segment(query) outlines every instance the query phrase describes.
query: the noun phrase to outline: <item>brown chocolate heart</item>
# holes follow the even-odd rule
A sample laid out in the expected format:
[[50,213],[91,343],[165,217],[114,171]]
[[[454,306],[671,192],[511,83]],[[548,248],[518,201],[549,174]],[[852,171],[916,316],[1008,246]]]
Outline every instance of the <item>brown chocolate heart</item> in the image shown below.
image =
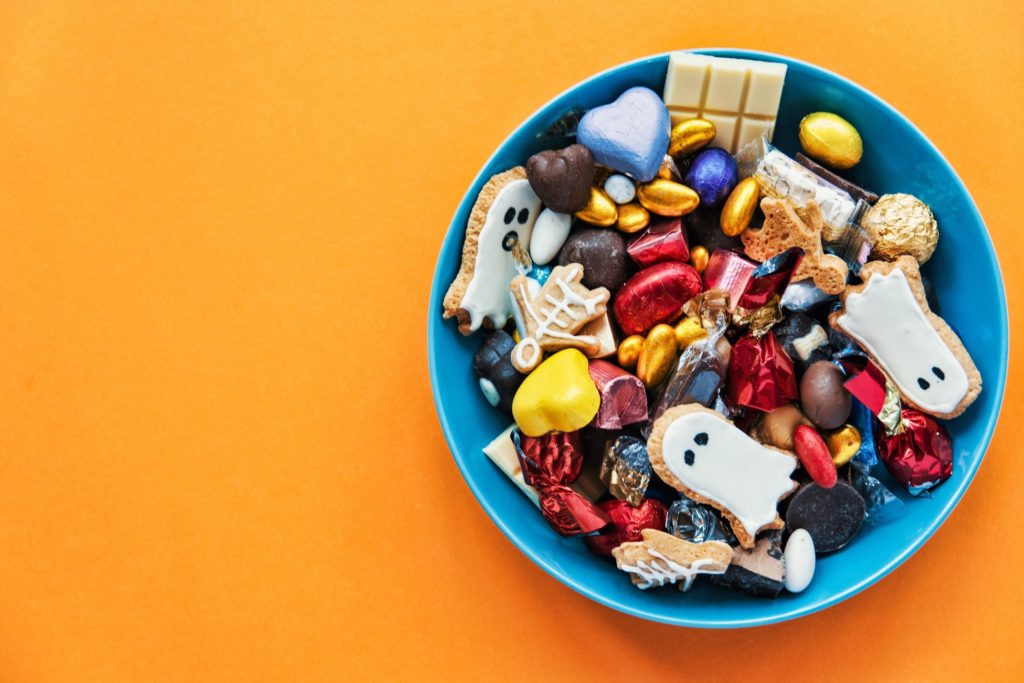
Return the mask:
[[560,150],[545,150],[530,157],[526,165],[528,181],[536,194],[546,206],[556,212],[572,214],[584,208],[588,202],[595,173],[595,165],[591,152],[583,145],[575,144]]

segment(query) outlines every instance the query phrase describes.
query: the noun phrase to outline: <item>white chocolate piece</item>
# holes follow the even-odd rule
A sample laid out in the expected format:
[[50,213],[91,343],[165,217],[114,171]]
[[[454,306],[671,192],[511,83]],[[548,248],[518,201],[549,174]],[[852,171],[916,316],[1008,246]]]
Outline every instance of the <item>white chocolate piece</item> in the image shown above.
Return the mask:
[[714,57],[675,51],[670,57],[663,98],[671,116],[672,126],[688,118],[701,117],[716,124],[716,136],[711,144],[734,154],[746,144],[762,136],[771,139],[777,115],[787,68],[785,64],[742,59]]
[[788,591],[795,593],[802,592],[810,583],[814,575],[816,564],[816,557],[813,539],[805,529],[797,529],[792,532],[784,549],[783,558],[785,567],[784,586]]
[[503,432],[482,450],[488,458],[497,465],[506,476],[515,483],[518,488],[523,491],[535,505],[539,506],[539,499],[537,490],[525,482],[517,452],[511,434],[516,425],[512,425]]
[[925,412],[942,415],[952,413],[968,393],[970,386],[966,371],[925,316],[902,270],[895,267],[891,272],[872,276],[862,291],[849,294],[845,301],[845,311],[836,321],[843,331],[860,343],[909,400]]
[[595,337],[601,342],[597,352],[585,354],[590,358],[596,359],[616,355],[618,344],[614,330],[610,322],[607,311],[604,314],[584,326],[580,331],[580,335],[591,336]]
[[572,225],[572,216],[544,208],[537,219],[529,242],[530,256],[534,263],[538,265],[546,265],[555,258],[568,236]]
[[662,457],[669,471],[691,491],[720,505],[736,517],[750,536],[754,537],[760,529],[776,521],[778,500],[794,489],[794,482],[789,478],[796,466],[796,459],[778,450],[767,448],[721,417],[708,412],[698,411],[681,415],[671,422],[665,432],[662,445]]

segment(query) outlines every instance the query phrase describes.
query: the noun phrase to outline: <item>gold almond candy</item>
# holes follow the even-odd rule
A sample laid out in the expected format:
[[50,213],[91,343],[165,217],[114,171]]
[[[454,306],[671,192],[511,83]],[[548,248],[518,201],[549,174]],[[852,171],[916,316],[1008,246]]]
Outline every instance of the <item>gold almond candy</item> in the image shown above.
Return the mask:
[[650,182],[642,185],[638,188],[637,197],[641,205],[653,213],[663,216],[673,217],[685,215],[695,210],[699,204],[699,197],[695,191],[685,185],[669,180],[658,178]]
[[710,255],[707,249],[703,246],[698,245],[690,249],[690,263],[698,273],[702,274],[708,265]]
[[692,154],[709,144],[716,136],[716,128],[713,122],[700,118],[691,118],[681,122],[672,128],[671,133],[668,154],[674,157]]
[[860,134],[852,124],[838,115],[828,112],[815,112],[804,117],[799,124],[799,142],[805,153],[817,161],[836,169],[849,169],[861,160],[863,153],[863,144]]
[[650,331],[642,346],[637,367],[637,375],[649,390],[661,383],[671,371],[675,363],[677,348],[675,330],[668,324],[658,324]]
[[639,335],[631,335],[623,340],[619,345],[617,351],[617,358],[619,365],[625,369],[632,371],[636,368],[644,342],[644,338]]
[[834,464],[838,467],[847,463],[854,457],[861,447],[862,439],[859,431],[851,425],[847,424],[826,434],[825,440],[830,452]]
[[720,214],[720,227],[724,234],[731,237],[737,236],[744,232],[750,224],[757,206],[760,193],[757,181],[752,177],[748,177],[739,182],[731,192]]
[[632,202],[618,207],[618,215],[616,226],[619,231],[626,233],[635,233],[640,231],[647,227],[650,222],[650,213],[642,206],[636,202]]
[[601,188],[591,187],[590,198],[586,206],[575,214],[577,218],[594,225],[602,227],[608,227],[614,225],[618,218],[618,209],[615,203]]

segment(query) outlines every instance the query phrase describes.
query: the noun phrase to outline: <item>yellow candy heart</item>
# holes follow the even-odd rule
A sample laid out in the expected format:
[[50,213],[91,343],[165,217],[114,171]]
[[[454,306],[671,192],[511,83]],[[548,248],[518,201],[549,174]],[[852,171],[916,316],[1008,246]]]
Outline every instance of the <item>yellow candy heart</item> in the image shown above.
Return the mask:
[[514,397],[512,407],[513,416],[523,434],[534,438],[552,431],[570,432],[578,430],[590,423],[600,407],[600,395],[588,371],[588,360],[578,349],[565,349],[554,354],[542,362],[521,384]]

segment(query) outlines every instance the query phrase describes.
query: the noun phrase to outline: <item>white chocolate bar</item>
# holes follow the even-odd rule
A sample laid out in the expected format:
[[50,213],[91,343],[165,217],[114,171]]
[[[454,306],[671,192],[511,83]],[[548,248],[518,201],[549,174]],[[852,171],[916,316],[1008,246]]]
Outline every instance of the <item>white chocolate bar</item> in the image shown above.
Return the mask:
[[721,147],[734,154],[748,143],[763,136],[770,140],[773,132],[787,69],[786,64],[740,59],[713,57],[676,51],[670,57],[663,98],[670,113],[673,126],[683,120],[699,116],[714,123],[717,134],[711,146]]
[[482,450],[491,461],[495,463],[530,499],[535,505],[539,506],[537,490],[525,482],[515,445],[511,435],[515,425],[511,425]]

